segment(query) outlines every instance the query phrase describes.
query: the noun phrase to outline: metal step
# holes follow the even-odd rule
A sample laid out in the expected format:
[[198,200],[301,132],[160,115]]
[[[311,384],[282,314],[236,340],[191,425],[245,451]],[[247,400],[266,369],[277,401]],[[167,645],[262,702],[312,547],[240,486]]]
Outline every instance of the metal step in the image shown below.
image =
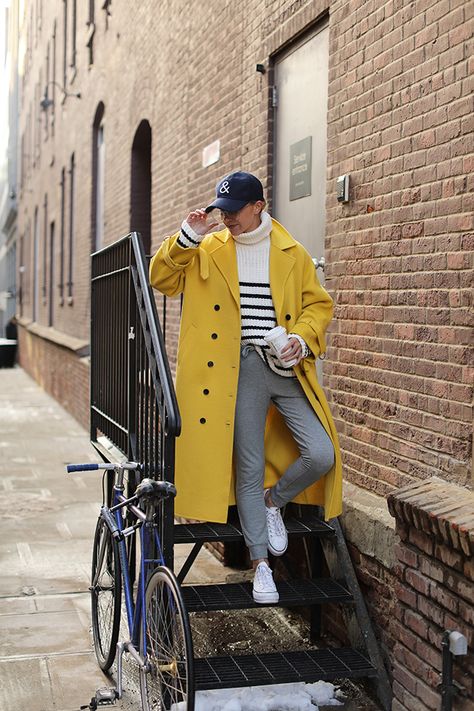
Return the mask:
[[[174,544],[187,543],[193,543],[217,541],[228,542],[242,540],[243,536],[239,526],[231,524],[207,523],[197,523],[193,524],[178,524],[174,526]],[[320,519],[315,516],[309,516],[303,519],[289,518],[285,520],[285,525],[290,537],[298,537],[310,535],[320,537],[333,537],[335,533],[332,527]]]
[[[252,586],[250,582],[238,584],[204,585],[185,585],[181,588],[186,608],[189,612],[210,611],[232,609],[245,609],[263,607],[254,601],[252,595]],[[277,605],[284,607],[315,605],[331,603],[353,603],[353,597],[344,586],[329,578],[320,579],[297,579],[276,583],[280,598]]]
[[356,650],[343,648],[344,649],[322,649],[292,652],[200,658],[194,660],[195,683],[196,689],[214,689],[297,682],[315,682],[321,680],[327,681],[339,678],[375,677],[377,672],[368,659]]

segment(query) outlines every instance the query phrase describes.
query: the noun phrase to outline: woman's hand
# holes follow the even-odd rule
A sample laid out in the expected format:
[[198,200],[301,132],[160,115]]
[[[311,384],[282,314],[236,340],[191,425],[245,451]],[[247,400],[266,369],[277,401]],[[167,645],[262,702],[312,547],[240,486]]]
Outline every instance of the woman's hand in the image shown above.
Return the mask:
[[294,337],[290,337],[287,345],[281,350],[280,355],[280,361],[287,362],[296,359],[297,362],[293,365],[297,365],[301,360],[303,356],[302,346],[299,340]]
[[193,211],[187,216],[186,221],[191,228],[199,235],[204,235],[212,230],[215,226],[219,224],[217,221],[208,221],[208,215],[204,209],[198,209]]

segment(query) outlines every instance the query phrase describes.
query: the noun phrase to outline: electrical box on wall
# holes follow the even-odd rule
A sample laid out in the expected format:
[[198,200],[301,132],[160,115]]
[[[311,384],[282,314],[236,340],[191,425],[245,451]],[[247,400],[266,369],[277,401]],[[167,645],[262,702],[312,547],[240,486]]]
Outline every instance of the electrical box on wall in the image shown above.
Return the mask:
[[337,190],[336,194],[337,196],[337,201],[345,203],[349,201],[349,175],[342,175],[337,178],[336,186]]

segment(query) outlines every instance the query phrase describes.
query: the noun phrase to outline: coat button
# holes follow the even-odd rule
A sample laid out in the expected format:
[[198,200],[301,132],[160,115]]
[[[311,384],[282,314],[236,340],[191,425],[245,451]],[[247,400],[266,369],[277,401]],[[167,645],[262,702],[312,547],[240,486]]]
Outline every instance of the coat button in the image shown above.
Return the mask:
[[206,423],[206,419],[204,418],[200,418],[200,422],[201,424],[205,424]]
[[286,314],[285,318],[288,322],[291,319],[291,315],[290,314]]
[[204,395],[208,395],[209,393],[209,389],[205,388],[204,390],[203,388],[203,393]]
[[214,366],[214,363],[211,361],[210,360],[207,364],[210,368]]
[[218,304],[214,305],[214,309],[215,311],[219,311],[220,310],[220,306],[221,305]]
[[211,336],[211,338],[215,340],[216,339],[218,338],[218,334],[216,333],[212,333]]

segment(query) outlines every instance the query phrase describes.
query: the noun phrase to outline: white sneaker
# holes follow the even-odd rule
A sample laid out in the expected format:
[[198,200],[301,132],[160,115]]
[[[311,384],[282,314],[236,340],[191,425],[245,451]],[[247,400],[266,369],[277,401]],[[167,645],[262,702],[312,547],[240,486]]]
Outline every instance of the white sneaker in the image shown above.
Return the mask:
[[280,556],[284,554],[287,549],[288,543],[288,535],[279,508],[275,507],[267,507],[265,504],[268,536],[268,550],[275,556]]
[[258,603],[277,603],[279,600],[279,595],[274,582],[272,572],[270,568],[266,562],[262,561],[258,565],[256,569],[253,585],[253,599]]

